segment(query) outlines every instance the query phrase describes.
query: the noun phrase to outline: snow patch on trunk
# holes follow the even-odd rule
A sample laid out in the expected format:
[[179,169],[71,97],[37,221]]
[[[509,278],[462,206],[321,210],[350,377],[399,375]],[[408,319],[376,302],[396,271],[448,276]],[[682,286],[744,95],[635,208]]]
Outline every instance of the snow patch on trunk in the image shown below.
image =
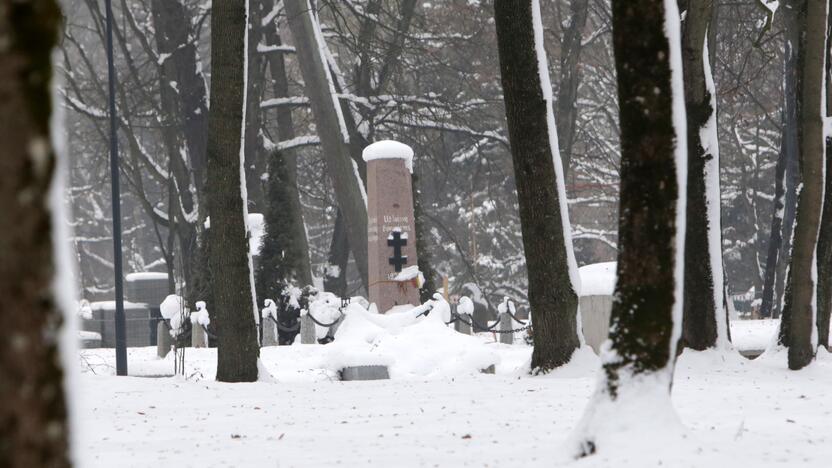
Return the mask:
[[724,303],[724,275],[723,271],[721,239],[720,184],[719,176],[720,158],[716,119],[717,111],[716,91],[709,59],[708,34],[706,31],[703,49],[703,70],[706,88],[710,95],[711,113],[707,122],[699,131],[699,138],[705,153],[705,192],[707,211],[707,224],[708,247],[713,286],[714,309],[717,332],[716,348],[727,349],[731,346],[727,332],[727,318]]
[[[572,289],[576,296],[580,296],[581,283],[573,248],[567,198],[565,188],[564,172],[560,155],[553,106],[553,100],[552,87],[548,67],[548,61],[544,45],[543,25],[539,0],[531,0],[532,20],[534,32],[535,51],[538,64],[538,72],[542,95],[546,103],[548,136],[556,177],[562,228],[569,272],[569,276]],[[580,304],[577,308],[577,332],[580,344],[585,344],[581,326],[581,319]]]

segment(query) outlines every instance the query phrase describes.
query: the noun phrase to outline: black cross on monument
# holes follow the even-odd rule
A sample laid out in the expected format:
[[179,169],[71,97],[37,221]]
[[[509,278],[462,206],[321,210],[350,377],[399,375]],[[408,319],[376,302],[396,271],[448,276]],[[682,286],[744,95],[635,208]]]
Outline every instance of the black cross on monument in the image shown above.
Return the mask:
[[402,255],[402,247],[407,245],[407,238],[402,238],[400,231],[393,231],[387,239],[387,245],[393,247],[393,256],[388,258],[389,264],[393,265],[396,272],[401,272],[403,265],[407,264],[408,257],[406,255]]

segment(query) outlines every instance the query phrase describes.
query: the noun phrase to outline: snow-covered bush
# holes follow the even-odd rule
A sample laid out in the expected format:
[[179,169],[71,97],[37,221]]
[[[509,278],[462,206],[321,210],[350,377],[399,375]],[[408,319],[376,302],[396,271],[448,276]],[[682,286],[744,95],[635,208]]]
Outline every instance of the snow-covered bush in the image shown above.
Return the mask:
[[166,297],[160,305],[160,312],[163,318],[169,321],[170,325],[170,333],[172,337],[176,338],[186,330],[185,324],[188,322],[189,312],[184,300],[181,296],[171,294]]

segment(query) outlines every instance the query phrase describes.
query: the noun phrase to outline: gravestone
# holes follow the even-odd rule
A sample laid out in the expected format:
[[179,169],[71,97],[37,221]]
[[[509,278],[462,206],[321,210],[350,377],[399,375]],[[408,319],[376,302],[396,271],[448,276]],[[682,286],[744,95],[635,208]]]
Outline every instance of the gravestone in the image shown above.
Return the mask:
[[420,275],[417,268],[416,236],[412,193],[412,166],[413,150],[408,146],[399,142],[384,140],[370,145],[363,150],[363,158],[367,163],[368,253],[369,299],[383,313],[398,305],[419,305]]

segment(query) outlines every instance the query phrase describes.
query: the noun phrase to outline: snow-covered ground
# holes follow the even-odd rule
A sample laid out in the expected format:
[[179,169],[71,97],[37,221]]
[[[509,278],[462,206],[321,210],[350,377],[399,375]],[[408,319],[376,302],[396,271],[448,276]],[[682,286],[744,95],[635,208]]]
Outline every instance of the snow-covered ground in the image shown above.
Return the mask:
[[[532,349],[524,345],[501,345],[484,336],[472,345],[487,349],[487,355],[497,357],[496,375],[479,374],[436,362],[419,368],[411,355],[387,381],[339,382],[327,364],[333,361],[325,346],[303,345],[264,348],[260,357],[276,383],[223,384],[213,381],[215,349],[186,349],[186,377],[115,377],[113,350],[82,350],[78,414],[81,430],[79,447],[84,466],[99,467],[261,467],[328,466],[439,467],[485,466],[500,467],[568,466],[591,467],[703,466],[714,467],[829,467],[832,437],[832,357],[824,352],[809,368],[796,372],[786,370],[784,355],[766,355],[752,362],[735,355],[685,352],[680,358],[673,389],[673,402],[687,431],[684,445],[619,453],[611,461],[603,452],[575,463],[564,459],[563,443],[578,420],[593,389],[598,362],[590,351],[581,350],[567,367],[544,377],[528,377],[524,372]],[[129,349],[130,374],[154,376],[171,374],[173,358],[156,359],[154,347]]]

